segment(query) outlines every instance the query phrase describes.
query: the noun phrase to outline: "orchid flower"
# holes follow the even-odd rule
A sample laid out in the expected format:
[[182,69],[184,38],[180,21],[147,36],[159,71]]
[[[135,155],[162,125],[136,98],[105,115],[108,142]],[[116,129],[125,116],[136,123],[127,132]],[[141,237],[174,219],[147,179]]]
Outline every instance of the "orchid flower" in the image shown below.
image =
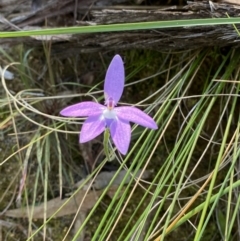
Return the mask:
[[80,134],[79,142],[84,143],[93,139],[105,131],[106,128],[109,129],[112,140],[119,152],[125,155],[127,152],[129,147],[131,136],[131,129],[130,122],[133,122],[142,126],[154,129],[158,128],[154,120],[148,115],[136,107],[130,106],[115,107],[123,94],[125,76],[124,69],[124,65],[122,59],[119,55],[115,55],[110,64],[106,73],[104,87],[105,105],[90,101],[87,101],[65,107],[60,113],[61,115],[69,117],[88,117],[82,126]]

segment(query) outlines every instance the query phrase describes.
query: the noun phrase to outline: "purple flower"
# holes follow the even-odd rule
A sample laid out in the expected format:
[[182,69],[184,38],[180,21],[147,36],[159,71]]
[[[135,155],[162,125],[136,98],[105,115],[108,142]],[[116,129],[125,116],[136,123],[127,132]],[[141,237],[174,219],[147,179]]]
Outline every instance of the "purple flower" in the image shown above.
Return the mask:
[[117,104],[123,93],[125,75],[124,72],[124,67],[122,59],[119,55],[115,55],[110,64],[106,74],[104,86],[105,105],[90,101],[83,102],[66,107],[60,113],[61,115],[71,117],[88,117],[82,127],[80,134],[80,143],[84,143],[93,139],[102,133],[107,128],[109,128],[112,139],[119,152],[125,155],[127,152],[129,147],[131,136],[131,127],[129,122],[133,122],[140,125],[153,129],[158,129],[157,125],[153,119],[145,113],[136,107],[128,106],[116,107]]

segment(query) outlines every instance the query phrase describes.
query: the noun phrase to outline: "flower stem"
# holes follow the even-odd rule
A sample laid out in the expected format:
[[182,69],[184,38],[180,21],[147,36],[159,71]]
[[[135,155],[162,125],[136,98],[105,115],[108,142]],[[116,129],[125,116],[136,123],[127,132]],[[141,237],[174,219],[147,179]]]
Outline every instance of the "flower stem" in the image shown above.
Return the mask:
[[104,132],[104,141],[103,139],[104,152],[108,160],[109,162],[110,160],[109,151],[108,140],[109,142],[110,132],[108,128],[106,128]]

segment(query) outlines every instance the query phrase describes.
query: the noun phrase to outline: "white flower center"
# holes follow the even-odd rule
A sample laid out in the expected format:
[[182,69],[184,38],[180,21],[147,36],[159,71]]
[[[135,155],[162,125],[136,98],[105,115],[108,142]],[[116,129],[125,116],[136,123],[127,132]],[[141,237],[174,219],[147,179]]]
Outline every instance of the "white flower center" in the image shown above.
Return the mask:
[[106,108],[103,112],[103,114],[104,118],[109,119],[115,119],[116,117],[116,111],[115,113],[114,109],[109,110],[109,109]]

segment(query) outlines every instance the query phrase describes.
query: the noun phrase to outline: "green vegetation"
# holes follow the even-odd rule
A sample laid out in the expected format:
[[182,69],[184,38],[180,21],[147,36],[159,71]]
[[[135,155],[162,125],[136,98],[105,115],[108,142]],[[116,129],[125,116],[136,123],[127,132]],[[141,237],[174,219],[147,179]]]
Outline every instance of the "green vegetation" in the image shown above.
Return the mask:
[[[0,185],[2,220],[8,222],[9,226],[5,225],[2,232],[5,240],[40,240],[50,238],[54,240],[77,240],[83,234],[93,241],[120,240],[153,240],[157,241],[184,240],[205,241],[222,240],[231,241],[238,240],[239,196],[239,137],[240,133],[239,110],[239,91],[240,55],[238,49],[215,47],[175,53],[164,53],[159,51],[141,50],[118,51],[125,59],[126,79],[126,86],[122,102],[132,103],[153,116],[160,128],[156,131],[148,130],[134,125],[129,153],[124,157],[116,153],[115,160],[110,164],[104,154],[103,135],[93,141],[79,146],[78,135],[83,119],[64,118],[59,115],[59,111],[69,104],[87,100],[103,101],[102,84],[107,66],[115,53],[81,54],[60,59],[51,54],[51,45],[45,42],[41,51],[21,45],[8,52],[1,50],[3,60],[8,70],[14,72],[15,78],[11,80],[2,79],[0,124],[2,140],[1,144]],[[101,192],[85,184],[89,181],[93,183],[98,173],[110,165],[116,172],[112,179]],[[0,33],[0,37],[4,37],[64,33],[69,33],[67,28],[50,30],[46,32],[24,32]],[[126,170],[126,174],[119,185],[110,193],[111,185],[121,170]],[[14,217],[8,213],[10,209],[16,209],[18,204],[23,209],[27,206],[26,213]],[[51,213],[50,200],[60,196],[58,209]],[[151,175],[146,181],[144,177],[135,178],[139,170],[150,171]],[[105,26],[107,31],[123,31],[123,25]],[[219,23],[238,23],[239,19],[230,18],[225,20],[219,19]],[[42,219],[34,213],[35,207],[42,205]],[[202,19],[186,22],[190,26],[201,24]],[[165,27],[176,27],[177,21],[168,21]],[[77,194],[84,190],[85,195],[77,200]],[[104,31],[104,26],[95,26],[96,31]],[[80,29],[70,28],[71,33],[80,33]],[[61,211],[71,209],[77,210],[60,215]],[[94,202],[93,207],[85,208],[86,204],[84,200],[88,203]],[[145,23],[150,28],[156,28],[156,24]],[[217,19],[210,19],[209,24],[216,24]],[[87,179],[80,184],[74,185],[83,178]],[[87,198],[95,192],[95,198]],[[109,154],[114,149],[110,145]],[[91,33],[91,28],[84,28]],[[69,205],[76,200],[76,205]],[[16,218],[22,217],[23,222]],[[134,25],[136,30],[140,25]],[[89,176],[85,174],[91,172]]]

